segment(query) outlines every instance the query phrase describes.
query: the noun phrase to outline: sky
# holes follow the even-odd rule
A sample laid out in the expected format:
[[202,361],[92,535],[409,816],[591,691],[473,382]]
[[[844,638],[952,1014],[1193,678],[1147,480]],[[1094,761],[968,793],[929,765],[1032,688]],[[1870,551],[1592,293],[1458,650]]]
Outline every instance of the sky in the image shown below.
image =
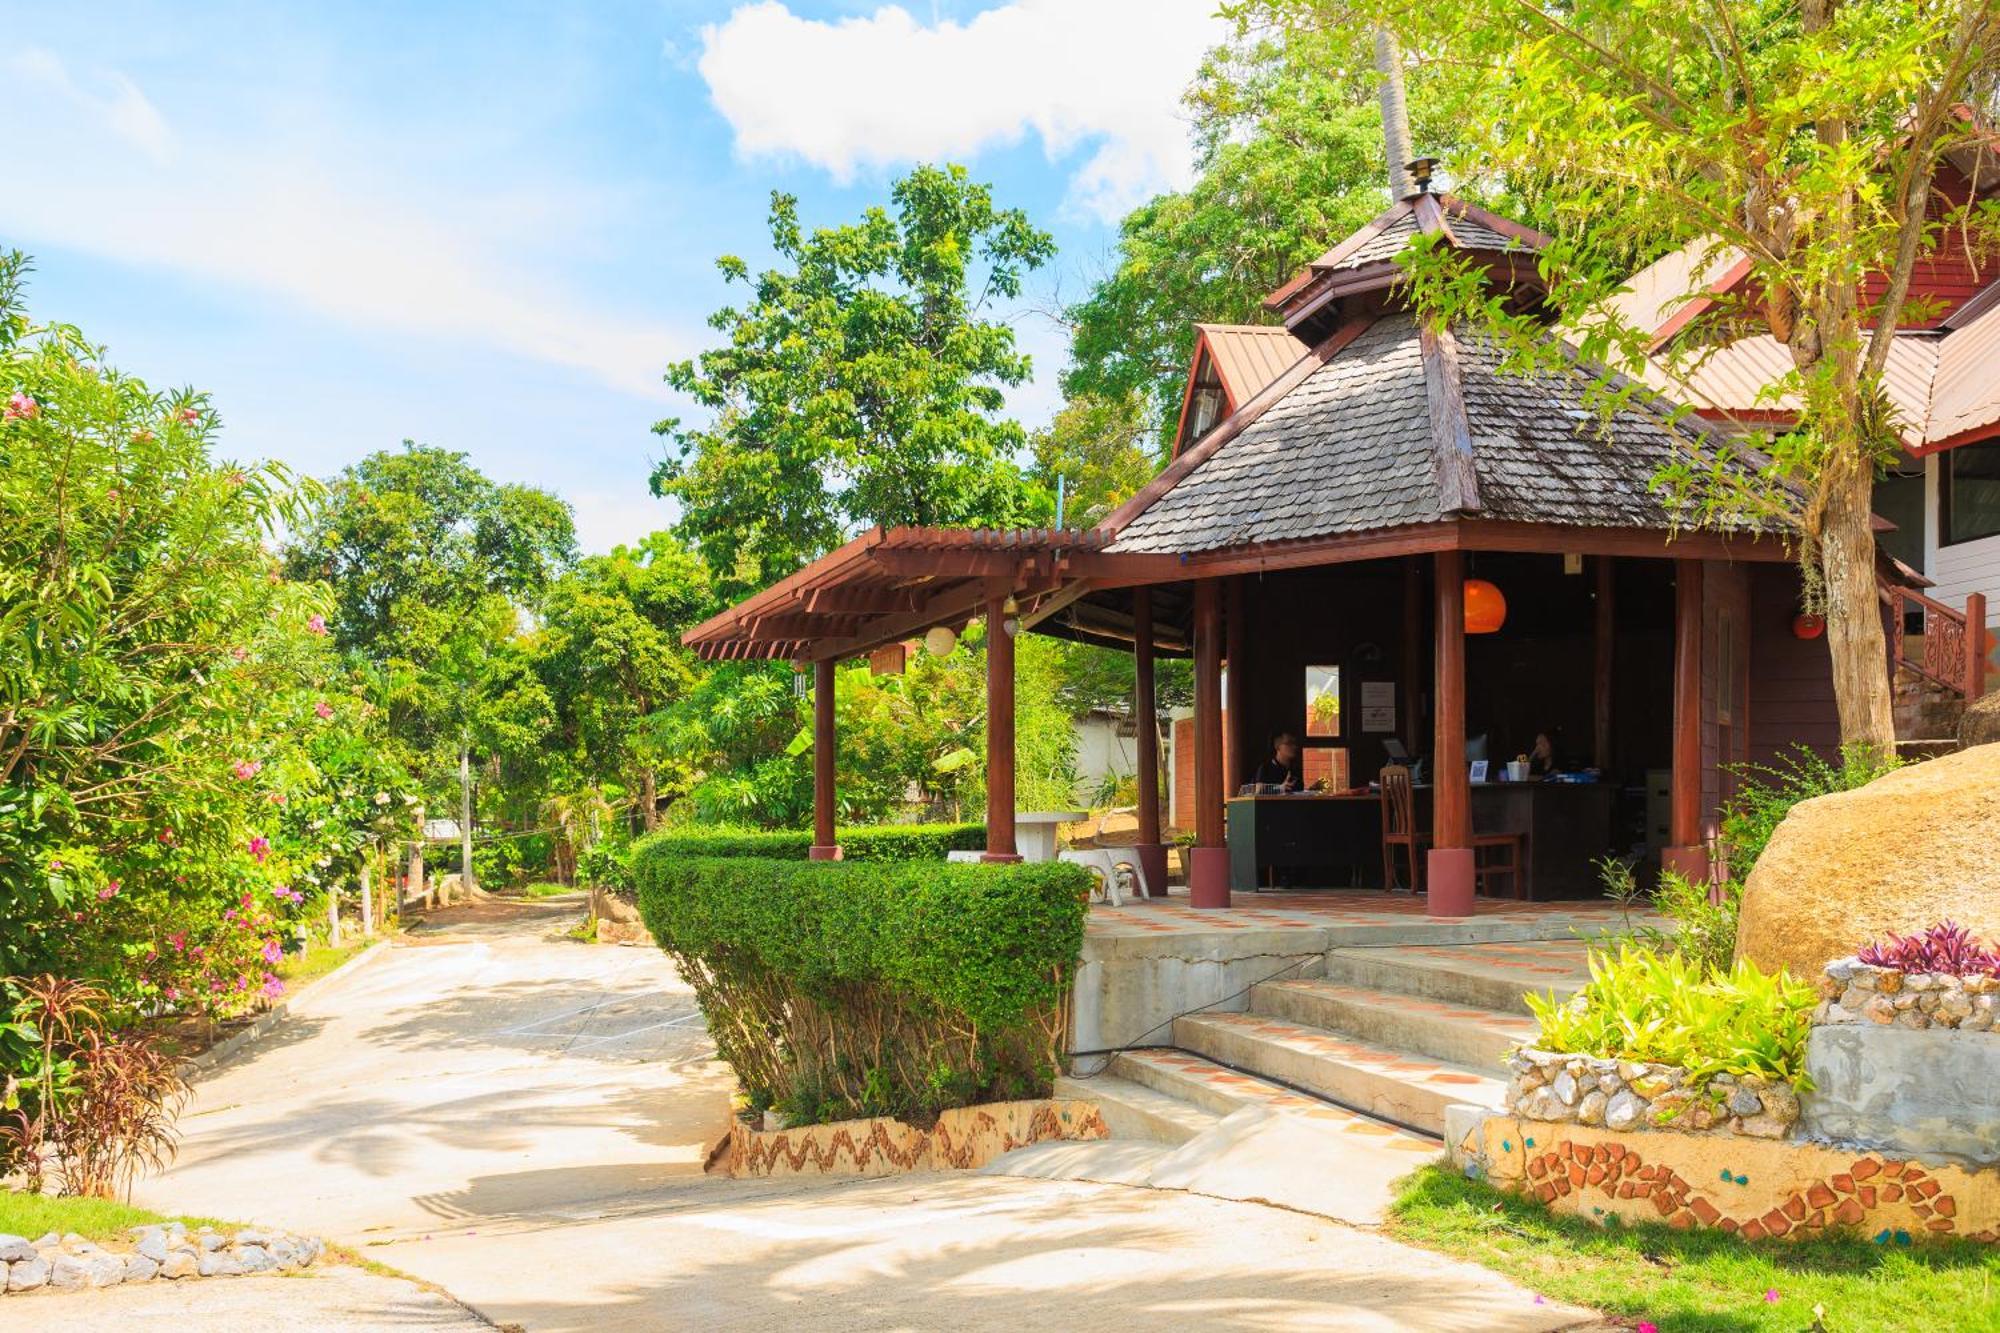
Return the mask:
[[1105,271],[1124,210],[1189,178],[1188,123],[1178,97],[1222,31],[1211,0],[1022,0],[914,3],[430,0],[420,3],[145,3],[0,0],[0,246],[31,253],[30,313],[79,325],[123,369],[159,386],[207,390],[224,422],[220,451],[237,460],[274,458],[319,477],[407,438],[463,451],[491,477],[546,486],[574,505],[582,547],[599,552],[668,524],[672,511],[646,489],[662,445],[649,429],[660,417],[697,415],[660,382],[664,367],[717,341],[706,317],[729,298],[713,260],[730,252],[759,267],[769,256],[765,219],[772,190],[796,194],[809,224],[852,220],[915,161],[960,161],[1057,238],[1059,257],[1006,316],[1035,360],[1035,382],[1011,395],[1008,410],[1032,427],[1053,413],[1066,338],[1049,314]]

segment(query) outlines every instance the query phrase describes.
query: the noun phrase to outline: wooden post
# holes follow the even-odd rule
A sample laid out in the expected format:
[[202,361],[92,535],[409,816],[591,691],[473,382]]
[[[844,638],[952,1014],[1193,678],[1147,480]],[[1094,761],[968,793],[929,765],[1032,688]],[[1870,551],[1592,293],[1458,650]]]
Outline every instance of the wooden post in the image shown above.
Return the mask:
[[987,804],[987,837],[984,862],[1018,862],[1015,831],[1015,643],[1007,628],[1006,591],[992,591],[986,600],[987,738],[986,794]]
[[461,791],[461,817],[460,824],[461,860],[460,887],[469,898],[477,886],[473,863],[473,793],[470,769],[469,739],[462,739],[459,754],[459,767]]
[[1134,701],[1139,839],[1135,850],[1149,896],[1164,897],[1167,893],[1167,860],[1161,832],[1158,730],[1151,589],[1141,586],[1133,590],[1135,688]]
[[[1420,704],[1424,691],[1424,615],[1421,558],[1412,556],[1404,560],[1403,686],[1404,708],[1401,731],[1406,748],[1412,755],[1421,753],[1424,748]],[[1350,780],[1359,781],[1359,775],[1354,775]]]
[[1677,871],[1698,884],[1708,878],[1708,855],[1701,836],[1700,819],[1702,791],[1701,711],[1703,572],[1701,560],[1683,558],[1676,561],[1672,723],[1673,728],[1669,844],[1662,852],[1662,869]]
[[364,849],[360,867],[359,888],[361,932],[364,938],[372,938],[374,934],[374,911],[372,877],[375,848],[372,844]]
[[1987,667],[1987,600],[1984,593],[1974,592],[1968,596],[1966,604],[1966,698],[1968,702],[1980,699],[1985,694]]
[[1464,917],[1473,914],[1476,880],[1471,840],[1469,771],[1466,757],[1464,603],[1464,556],[1459,550],[1445,550],[1435,555],[1435,714],[1432,767],[1433,805],[1433,837],[1427,861],[1427,916]]
[[1614,678],[1615,633],[1614,568],[1612,557],[1599,555],[1596,559],[1596,592],[1594,612],[1594,708],[1593,763],[1608,775],[1615,763],[1613,731],[1612,693]]
[[1220,677],[1223,642],[1220,589],[1215,578],[1198,580],[1194,583],[1195,732],[1195,846],[1190,850],[1189,869],[1190,903],[1197,908],[1225,908],[1230,906],[1229,864],[1224,832],[1222,697]]
[[825,659],[814,662],[814,841],[808,856],[814,860],[839,860],[841,855],[836,839],[836,780],[837,736],[835,710],[835,660]]
[[1225,638],[1226,692],[1223,713],[1225,740],[1223,751],[1223,799],[1235,790],[1251,766],[1250,754],[1259,741],[1249,732],[1247,707],[1248,685],[1246,641],[1247,633],[1244,579],[1240,575],[1229,578],[1225,591]]

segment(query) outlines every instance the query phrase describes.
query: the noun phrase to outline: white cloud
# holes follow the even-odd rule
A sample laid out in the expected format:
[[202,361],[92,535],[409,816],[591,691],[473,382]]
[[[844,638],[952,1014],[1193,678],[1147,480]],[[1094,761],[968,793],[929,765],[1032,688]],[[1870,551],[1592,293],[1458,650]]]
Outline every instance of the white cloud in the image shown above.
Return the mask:
[[1110,219],[1163,187],[1181,187],[1190,180],[1190,148],[1180,98],[1203,53],[1226,34],[1212,0],[1014,0],[965,22],[922,23],[900,6],[885,6],[871,15],[828,22],[800,18],[778,0],[765,0],[736,8],[724,22],[704,28],[699,66],[717,109],[731,123],[739,152],[798,156],[846,181],[858,170],[918,160],[962,158],[1038,135],[1052,159],[1095,147],[1071,177],[1071,205]]
[[512,180],[483,193],[455,192],[436,182],[394,177],[361,145],[289,135],[264,143],[255,124],[208,136],[177,134],[132,81],[109,71],[92,80],[111,90],[102,96],[82,89],[55,55],[31,48],[8,62],[19,78],[0,80],[0,122],[10,122],[9,189],[0,193],[0,228],[14,244],[51,243],[124,262],[158,267],[267,293],[354,326],[424,334],[573,368],[628,392],[662,397],[659,376],[666,363],[694,345],[684,332],[640,317],[594,308],[543,275],[537,262],[560,243],[545,215],[524,217],[519,199],[535,183]]

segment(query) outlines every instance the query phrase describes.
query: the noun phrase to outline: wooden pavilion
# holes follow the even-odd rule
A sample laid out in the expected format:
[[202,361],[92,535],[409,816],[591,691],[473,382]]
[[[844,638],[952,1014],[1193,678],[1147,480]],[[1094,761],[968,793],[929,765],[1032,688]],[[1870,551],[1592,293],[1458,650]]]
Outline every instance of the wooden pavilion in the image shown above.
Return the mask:
[[[1539,732],[1561,735],[1577,777],[1670,773],[1662,862],[1697,877],[1708,873],[1703,824],[1727,793],[1729,764],[1773,754],[1785,740],[1833,738],[1832,683],[1824,641],[1794,635],[1799,580],[1781,532],[1689,528],[1651,486],[1659,467],[1685,451],[1726,459],[1708,425],[1641,391],[1608,415],[1586,401],[1589,366],[1572,379],[1505,374],[1500,352],[1471,330],[1429,326],[1409,308],[1395,256],[1420,233],[1459,251],[1522,309],[1540,306],[1536,232],[1420,185],[1270,298],[1283,334],[1203,327],[1175,456],[1160,475],[1090,531],[874,530],[691,631],[685,640],[706,658],[790,659],[815,665],[815,857],[834,858],[834,663],[939,626],[984,617],[988,647],[987,860],[1014,860],[1013,635],[1039,631],[1129,649],[1134,654],[1141,858],[1165,884],[1153,672],[1159,654],[1193,656],[1195,788],[1188,884],[1195,907],[1228,907],[1232,880],[1226,828],[1276,841],[1350,823],[1346,865],[1379,860],[1379,804],[1358,790],[1237,811],[1226,806],[1276,730],[1298,731],[1335,788],[1360,787],[1391,754],[1428,755],[1419,834],[1432,914],[1468,915],[1478,880],[1474,835],[1519,834],[1536,893],[1572,892],[1590,857],[1619,846],[1608,804],[1585,793],[1472,780],[1467,733],[1492,777]],[[1504,620],[1468,622],[1467,590],[1504,598]]]

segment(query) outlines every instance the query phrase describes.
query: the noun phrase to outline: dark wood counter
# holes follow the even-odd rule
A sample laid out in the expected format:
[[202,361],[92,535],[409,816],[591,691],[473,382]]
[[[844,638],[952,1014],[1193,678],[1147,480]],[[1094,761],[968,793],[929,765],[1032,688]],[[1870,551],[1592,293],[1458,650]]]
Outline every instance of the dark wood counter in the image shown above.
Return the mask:
[[[1233,797],[1226,803],[1232,889],[1247,890],[1270,884],[1279,875],[1298,885],[1383,887],[1379,795],[1310,794]],[[1525,838],[1528,895],[1535,898],[1575,898],[1595,896],[1600,885],[1591,861],[1609,851],[1616,789],[1610,784],[1527,782],[1474,784],[1471,789],[1472,822],[1475,833],[1521,833]],[[1415,793],[1418,827],[1429,828],[1431,788],[1418,786]]]

